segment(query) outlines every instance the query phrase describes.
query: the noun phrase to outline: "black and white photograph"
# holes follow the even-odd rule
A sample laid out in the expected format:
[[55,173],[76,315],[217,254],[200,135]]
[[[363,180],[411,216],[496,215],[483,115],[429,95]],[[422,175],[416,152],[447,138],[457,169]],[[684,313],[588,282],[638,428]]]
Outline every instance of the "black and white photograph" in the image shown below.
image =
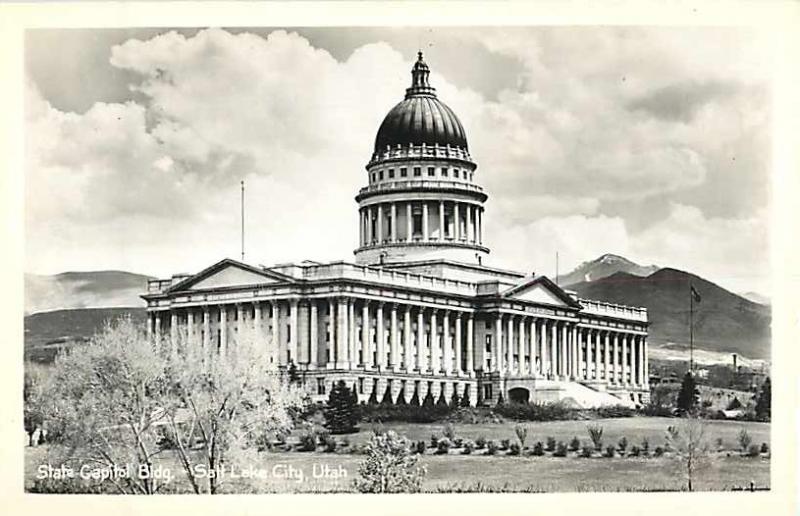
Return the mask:
[[773,242],[775,132],[774,44],[764,27],[722,25],[514,24],[372,24],[263,24],[247,26],[26,27],[22,75],[24,292],[20,349],[21,412],[5,446],[22,448],[24,494],[153,495],[400,493],[510,493],[541,494],[674,493],[701,497],[710,491],[750,497],[773,490],[775,441],[772,419],[775,350]]

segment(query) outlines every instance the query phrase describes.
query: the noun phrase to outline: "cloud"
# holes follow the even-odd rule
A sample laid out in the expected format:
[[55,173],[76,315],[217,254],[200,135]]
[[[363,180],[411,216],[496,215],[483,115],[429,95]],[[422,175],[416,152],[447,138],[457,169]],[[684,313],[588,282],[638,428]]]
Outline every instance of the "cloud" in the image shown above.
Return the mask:
[[735,93],[740,89],[739,85],[730,82],[712,81],[700,83],[693,81],[687,81],[660,88],[630,102],[627,106],[633,110],[642,110],[664,120],[690,122],[698,110],[711,101],[723,99]]

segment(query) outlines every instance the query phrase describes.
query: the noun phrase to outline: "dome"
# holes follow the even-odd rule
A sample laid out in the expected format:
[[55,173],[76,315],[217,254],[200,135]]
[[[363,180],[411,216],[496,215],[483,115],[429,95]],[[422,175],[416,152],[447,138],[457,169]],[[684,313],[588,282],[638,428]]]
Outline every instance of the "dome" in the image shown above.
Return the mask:
[[461,122],[452,110],[437,98],[435,91],[428,83],[429,68],[423,60],[421,51],[412,71],[412,86],[406,90],[406,98],[389,111],[381,124],[376,137],[374,149],[376,153],[398,145],[448,145],[468,150],[466,135]]

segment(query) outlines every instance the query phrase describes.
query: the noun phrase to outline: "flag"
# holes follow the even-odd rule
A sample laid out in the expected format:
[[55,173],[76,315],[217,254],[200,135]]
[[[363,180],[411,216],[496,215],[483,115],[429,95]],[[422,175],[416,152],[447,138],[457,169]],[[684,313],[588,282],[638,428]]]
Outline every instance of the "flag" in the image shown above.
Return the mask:
[[692,286],[690,284],[691,294],[692,297],[695,302],[700,303],[701,301],[701,297],[697,290]]

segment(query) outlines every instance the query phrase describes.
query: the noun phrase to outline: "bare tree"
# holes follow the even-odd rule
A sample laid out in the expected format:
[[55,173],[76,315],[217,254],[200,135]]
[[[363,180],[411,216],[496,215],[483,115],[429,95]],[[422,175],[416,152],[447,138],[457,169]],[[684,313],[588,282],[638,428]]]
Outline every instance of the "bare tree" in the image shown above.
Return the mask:
[[667,442],[679,464],[680,469],[686,477],[688,490],[693,492],[694,486],[694,481],[700,471],[708,465],[709,451],[710,447],[707,438],[707,423],[702,418],[690,415],[682,418],[679,424],[668,428],[667,433]]

